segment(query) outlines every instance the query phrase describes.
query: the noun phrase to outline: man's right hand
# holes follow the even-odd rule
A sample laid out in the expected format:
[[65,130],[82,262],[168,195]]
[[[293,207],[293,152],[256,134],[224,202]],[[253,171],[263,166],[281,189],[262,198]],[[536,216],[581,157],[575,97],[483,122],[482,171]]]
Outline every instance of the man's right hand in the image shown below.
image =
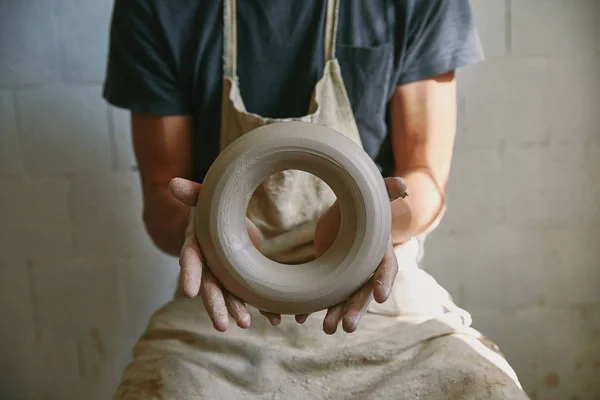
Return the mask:
[[[215,329],[222,332],[227,330],[229,322],[229,314],[241,329],[250,327],[251,317],[244,302],[225,290],[204,263],[203,258],[197,238],[195,222],[195,208],[202,185],[186,179],[176,178],[170,182],[169,187],[171,193],[177,200],[191,208],[190,215],[179,260],[180,270],[180,280],[183,293],[188,297],[193,298],[200,294],[206,309]],[[260,234],[258,228],[246,217],[246,222],[250,238],[255,247],[260,248]],[[272,325],[278,325],[281,320],[281,316],[260,311],[264,316],[268,318]]]

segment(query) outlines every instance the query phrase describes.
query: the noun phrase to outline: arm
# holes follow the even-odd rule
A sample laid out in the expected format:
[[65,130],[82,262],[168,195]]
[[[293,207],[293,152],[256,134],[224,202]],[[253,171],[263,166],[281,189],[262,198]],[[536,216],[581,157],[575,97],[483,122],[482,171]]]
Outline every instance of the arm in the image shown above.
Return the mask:
[[190,116],[152,116],[132,112],[131,121],[134,149],[140,173],[144,205],[143,218],[147,230],[156,246],[168,254],[178,256],[184,241],[184,236],[189,216],[190,208],[174,198],[168,187],[171,180],[177,177],[191,179],[192,169],[192,121]]
[[141,0],[115,0],[111,21],[109,55],[103,95],[110,104],[131,111],[131,124],[134,149],[140,173],[144,205],[143,219],[147,230],[155,244],[162,250],[172,255],[179,255],[190,208],[174,199],[167,188],[172,177],[190,178],[192,168],[191,152],[192,124],[188,105],[182,93],[179,73],[173,66],[171,43],[162,36],[163,29],[152,2]]
[[393,225],[392,231],[394,244],[400,244],[417,235],[431,231],[438,225],[446,206],[445,195],[450,168],[456,131],[456,84],[454,72],[452,71],[435,77],[402,85],[397,88],[392,100],[390,112],[392,143],[395,160],[395,168],[394,175],[403,177],[407,184],[409,196],[403,200],[392,203]]
[[404,242],[412,237],[432,231],[439,223],[446,206],[445,195],[456,132],[456,84],[454,70],[482,61],[484,57],[475,25],[469,0],[431,0],[425,1],[409,0],[403,3],[406,8],[402,14],[406,44],[405,51],[400,57],[401,71],[390,106],[390,132],[395,162],[393,174],[405,178],[409,196],[402,201],[395,202],[393,206],[393,238],[395,245]]

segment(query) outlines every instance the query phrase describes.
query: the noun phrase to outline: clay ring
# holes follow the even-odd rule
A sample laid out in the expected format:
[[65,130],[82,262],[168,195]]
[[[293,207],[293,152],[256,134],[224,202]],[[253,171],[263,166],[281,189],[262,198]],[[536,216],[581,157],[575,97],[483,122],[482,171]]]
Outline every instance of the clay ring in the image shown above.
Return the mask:
[[[263,126],[245,134],[225,148],[212,165],[205,177],[196,210],[196,226],[199,244],[208,267],[226,290],[257,309],[280,314],[302,314],[320,311],[346,300],[366,282],[380,263],[390,242],[391,228],[391,209],[388,194],[382,176],[371,158],[353,141],[335,130],[308,122],[280,122]],[[251,242],[245,224],[245,216],[249,200],[257,187],[272,174],[289,169],[302,170],[320,178],[333,190],[339,202],[342,216],[340,231],[331,248],[319,258],[301,265],[288,265],[275,262],[262,255]]]

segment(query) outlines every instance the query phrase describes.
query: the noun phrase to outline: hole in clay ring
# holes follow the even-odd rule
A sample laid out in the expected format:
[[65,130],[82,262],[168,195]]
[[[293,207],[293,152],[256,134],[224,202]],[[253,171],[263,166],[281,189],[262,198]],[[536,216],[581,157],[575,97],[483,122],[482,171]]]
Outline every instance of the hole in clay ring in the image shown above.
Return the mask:
[[[265,311],[282,314],[302,314],[320,311],[347,299],[367,281],[379,264],[389,244],[391,229],[391,208],[386,188],[380,172],[367,154],[349,138],[329,128],[306,122],[281,122],[263,126],[245,134],[228,146],[215,160],[204,179],[196,210],[196,224],[198,239],[206,264],[225,289],[250,305]],[[272,174],[287,169],[303,170],[318,177],[330,186],[338,198],[342,216],[341,226],[337,238],[330,249],[319,258],[301,265],[288,265],[275,262],[262,255],[251,242],[246,229],[245,214],[250,199],[257,186]]]

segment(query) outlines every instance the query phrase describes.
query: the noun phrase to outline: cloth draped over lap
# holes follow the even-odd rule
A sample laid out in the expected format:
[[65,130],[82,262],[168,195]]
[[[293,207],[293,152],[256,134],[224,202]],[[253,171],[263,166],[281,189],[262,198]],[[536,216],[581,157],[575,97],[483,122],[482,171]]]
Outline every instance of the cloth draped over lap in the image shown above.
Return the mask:
[[[355,333],[345,334],[341,328],[333,335],[327,335],[321,330],[325,311],[311,315],[304,324],[297,324],[292,317],[284,317],[280,325],[275,328],[251,306],[252,323],[249,329],[243,330],[232,324],[226,333],[215,332],[200,298],[190,299],[177,296],[153,315],[146,330],[134,348],[134,359],[127,367],[114,397],[119,400],[162,399],[407,399],[468,399],[507,400],[527,399],[513,371],[500,354],[483,344],[481,335],[471,327],[470,314],[455,305],[447,292],[428,274],[418,267],[420,245],[416,238],[395,249],[400,268],[391,296],[385,304],[372,304]],[[248,216],[260,228],[266,252],[279,262],[298,263],[314,257],[312,237],[316,220],[336,199],[324,182],[300,171],[284,171],[269,178],[250,201]],[[360,138],[335,53],[338,7],[338,0],[329,0],[325,31],[325,63],[322,77],[316,85],[306,116],[294,119],[323,125],[342,133],[361,146]],[[222,149],[245,133],[262,125],[286,120],[265,118],[247,111],[240,93],[236,71],[237,59],[236,0],[225,0],[224,5],[224,66],[221,141]]]
[[[134,348],[134,360],[125,371],[115,399],[305,399],[467,399],[514,400],[527,399],[514,372],[505,359],[492,347],[487,345],[480,333],[469,327],[469,314],[454,305],[445,291],[413,261],[418,245],[415,240],[395,249],[403,268],[397,278],[395,294],[406,288],[402,296],[395,295],[379,309],[379,313],[367,312],[356,332],[349,334],[340,329],[333,335],[327,335],[321,330],[325,311],[311,315],[304,324],[298,324],[291,316],[283,317],[280,325],[274,328],[255,308],[249,307],[252,318],[251,328],[244,330],[232,323],[225,334],[214,330],[200,298],[192,299],[177,297],[154,314],[146,330]],[[403,315],[385,315],[380,312],[394,313]]]

